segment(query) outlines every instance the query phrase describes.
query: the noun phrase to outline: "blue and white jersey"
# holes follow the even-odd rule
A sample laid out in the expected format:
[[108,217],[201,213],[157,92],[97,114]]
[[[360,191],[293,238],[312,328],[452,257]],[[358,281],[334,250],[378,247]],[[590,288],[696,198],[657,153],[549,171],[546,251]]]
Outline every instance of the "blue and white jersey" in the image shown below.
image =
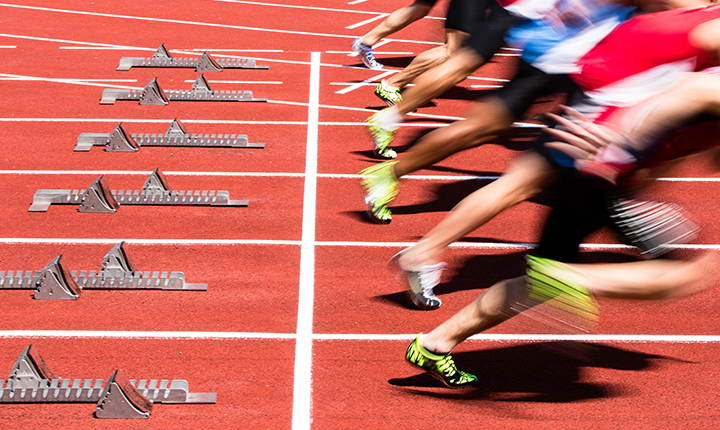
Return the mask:
[[[522,59],[539,69],[550,74],[567,74],[577,72],[577,61],[620,24],[635,14],[636,8],[604,0],[558,0],[551,3],[547,0],[518,0],[505,8],[522,19],[506,33],[506,41],[509,46],[522,49]],[[524,4],[530,4],[536,7],[520,7]]]

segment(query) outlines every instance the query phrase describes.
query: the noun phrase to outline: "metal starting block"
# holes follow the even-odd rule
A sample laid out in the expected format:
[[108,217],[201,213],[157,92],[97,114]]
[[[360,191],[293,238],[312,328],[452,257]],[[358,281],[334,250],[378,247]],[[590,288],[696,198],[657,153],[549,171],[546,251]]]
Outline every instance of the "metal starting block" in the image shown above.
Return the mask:
[[6,381],[0,380],[0,403],[96,403],[95,418],[134,419],[148,419],[155,403],[182,404],[215,404],[217,400],[217,393],[189,393],[187,380],[129,380],[119,368],[107,381],[100,379],[62,379],[55,376],[50,370],[34,346],[30,345],[24,350],[16,361]]
[[46,212],[51,204],[75,204],[79,205],[78,211],[92,213],[115,213],[120,205],[151,205],[174,206],[220,206],[245,207],[249,204],[248,200],[230,200],[228,191],[220,190],[188,191],[176,191],[171,189],[160,171],[156,169],[144,183],[142,190],[110,190],[103,175],[99,177],[85,191],[75,190],[62,190],[40,189],[35,192],[32,204],[28,211],[41,212]]
[[204,75],[200,75],[192,85],[191,90],[162,90],[157,82],[157,78],[153,78],[142,90],[112,89],[104,89],[101,98],[100,104],[114,104],[116,100],[133,100],[138,101],[140,105],[167,105],[171,101],[225,101],[248,102],[267,102],[268,98],[253,98],[252,91],[215,91],[211,89]]
[[190,147],[219,147],[242,148],[264,148],[264,143],[249,143],[246,135],[214,135],[188,134],[183,124],[175,118],[171,124],[165,134],[129,134],[122,128],[122,123],[118,124],[110,134],[92,133],[80,133],[74,151],[89,151],[94,146],[105,146],[105,151],[112,152],[137,152],[141,146]]
[[71,271],[66,268],[61,255],[52,260],[45,268],[39,271],[0,271],[0,289],[35,289],[34,298],[40,300],[74,300],[78,299],[82,290],[89,289],[122,289],[145,290],[202,291],[207,291],[208,284],[202,283],[185,283],[185,276],[183,272],[144,272],[138,271],[123,249],[124,242],[120,242],[112,248],[104,258],[100,271]]
[[175,58],[171,56],[163,44],[156,51],[153,56],[148,58],[126,57],[121,58],[117,70],[120,71],[126,71],[133,67],[168,68],[194,68],[199,72],[220,72],[224,69],[268,69],[268,66],[258,66],[254,59],[243,58],[237,59],[214,59],[206,51],[198,58]]

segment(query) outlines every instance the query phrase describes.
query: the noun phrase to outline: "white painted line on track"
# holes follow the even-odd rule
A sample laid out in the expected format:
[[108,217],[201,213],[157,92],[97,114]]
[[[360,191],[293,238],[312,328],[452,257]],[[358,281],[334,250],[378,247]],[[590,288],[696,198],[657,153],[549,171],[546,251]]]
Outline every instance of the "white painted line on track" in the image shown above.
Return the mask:
[[[284,83],[281,81],[244,81],[222,80],[206,80],[210,83],[236,84],[249,84],[272,85],[281,85]],[[196,80],[186,80],[183,82],[190,83],[194,83]]]
[[304,6],[284,4],[273,3],[259,2],[244,0],[213,0],[219,2],[234,3],[265,6],[285,8],[289,8],[309,10],[313,10],[335,12],[349,13],[372,14],[376,14],[379,12],[353,10],[349,9],[327,8],[308,6]]
[[17,48],[16,46],[8,45],[0,45],[0,49],[13,49]]
[[[95,245],[114,245],[121,241],[134,245],[165,246],[197,246],[201,245],[214,246],[254,245],[261,246],[302,246],[304,242],[296,240],[225,239],[158,239],[124,238],[98,238],[94,239],[76,238],[0,238],[0,244],[72,244]],[[456,242],[449,245],[449,248],[484,250],[508,250],[521,251],[535,248],[538,244],[530,243],[492,242]],[[318,241],[311,244],[315,247],[347,247],[370,248],[406,248],[418,242],[367,242],[345,241]],[[610,244],[581,244],[580,248],[584,250],[599,250],[610,251],[629,250],[634,248],[628,245],[612,243]],[[720,244],[686,244],[682,245],[668,245],[668,249],[683,250],[720,251]]]
[[[287,177],[304,178],[306,174],[297,172],[217,172],[195,171],[162,171],[165,176],[243,177]],[[149,175],[152,171],[84,170],[0,170],[0,175],[96,175],[100,174],[117,175]],[[405,180],[440,181],[488,181],[498,179],[497,175],[476,176],[466,175],[422,175],[412,174],[402,177]],[[656,178],[657,181],[672,182],[719,183],[720,178],[714,177],[681,177],[675,178],[667,177],[665,178]],[[364,175],[356,174],[317,173],[315,176],[322,178],[349,179],[361,179]]]
[[[404,51],[383,51],[379,52],[376,52],[376,54],[389,55],[414,55],[415,53],[416,52]],[[324,53],[331,54],[341,54],[351,56],[357,55],[352,51],[324,51]],[[397,70],[398,72],[402,69],[398,68]]]
[[192,51],[199,51],[204,52],[215,53],[221,57],[223,52],[247,52],[268,53],[284,53],[284,50],[272,49],[224,49],[216,48],[212,49],[208,48],[193,48]]
[[300,255],[300,269],[297,323],[297,335],[295,356],[292,425],[293,430],[310,430],[312,420],[312,339],[314,303],[315,243],[316,199],[317,201],[318,133],[321,53],[314,51],[311,55],[311,62],[309,83],[308,122],[302,225],[302,231]]
[[356,0],[351,2],[347,3],[350,5],[352,5],[359,4],[364,2],[368,0]]
[[336,91],[336,94],[345,94],[349,92],[362,87],[367,84],[372,84],[374,80],[375,82],[383,78],[396,73],[396,71],[386,71],[380,74],[364,80],[359,83],[353,84],[343,89]]
[[[237,339],[250,340],[293,340],[298,337],[292,333],[232,332],[195,332],[173,331],[90,331],[80,330],[76,331],[66,330],[5,330],[0,332],[0,338],[66,338],[70,339],[85,338],[107,338],[149,340],[179,339],[198,340],[233,340]],[[606,343],[610,342],[631,343],[720,343],[720,336],[714,335],[629,335],[619,334],[585,335],[540,334],[536,335],[510,334],[480,334],[469,337],[469,341],[484,342],[514,342],[519,341],[530,342],[568,341]],[[319,341],[333,341],[337,340],[358,341],[410,341],[416,338],[418,334],[313,334],[312,339]]]
[[[92,82],[97,82],[112,83],[116,82],[127,83],[134,83],[138,82],[137,79],[95,79],[87,78],[89,79],[77,78],[53,78],[58,80],[61,82],[75,83]],[[0,80],[11,81],[26,81],[30,80],[33,81],[44,80],[42,81],[57,82],[55,81],[51,81],[46,78],[39,78],[24,76],[18,76],[16,77],[0,77]],[[195,82],[193,81],[187,81],[190,82]]]
[[[272,33],[311,36],[349,39],[353,39],[357,36],[326,33],[307,32],[296,30],[285,30],[266,28],[243,26],[224,24],[157,18],[139,16],[114,14],[63,9],[31,6],[23,5],[0,3],[0,7],[16,8],[77,15],[102,17],[160,23],[177,24],[201,27],[207,27]],[[421,43],[426,44],[429,42],[419,41],[406,41],[410,43]]]
[[[91,82],[88,80],[66,79],[39,77],[20,75],[16,75],[0,73],[0,77],[9,78],[20,81],[39,81],[55,83],[60,83],[78,85],[101,87],[106,87],[106,84],[100,83]],[[114,88],[127,89],[143,89],[140,87],[118,86],[114,86]]]
[[390,15],[390,14],[386,13],[382,13],[377,16],[345,27],[345,29],[354,29],[360,27],[369,23],[374,22],[378,20],[383,19]]

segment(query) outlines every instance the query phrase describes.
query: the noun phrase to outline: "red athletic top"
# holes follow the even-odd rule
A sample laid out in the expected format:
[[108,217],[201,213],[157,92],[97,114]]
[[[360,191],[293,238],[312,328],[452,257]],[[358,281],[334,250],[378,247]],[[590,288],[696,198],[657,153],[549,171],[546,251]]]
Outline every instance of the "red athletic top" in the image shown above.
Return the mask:
[[691,45],[688,39],[689,32],[700,24],[720,17],[720,5],[701,8],[677,9],[637,16],[619,26],[610,34],[585,55],[579,63],[580,72],[570,76],[584,92],[592,91],[661,65],[665,65],[684,60],[695,60],[695,71],[718,64],[712,55]]

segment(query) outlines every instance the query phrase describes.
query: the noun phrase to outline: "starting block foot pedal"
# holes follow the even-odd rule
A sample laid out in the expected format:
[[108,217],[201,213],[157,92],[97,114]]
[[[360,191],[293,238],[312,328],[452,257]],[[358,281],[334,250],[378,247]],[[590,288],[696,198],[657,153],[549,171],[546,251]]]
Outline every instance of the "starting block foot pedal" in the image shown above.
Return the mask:
[[31,344],[19,356],[12,368],[8,376],[8,381],[13,381],[13,388],[37,388],[41,380],[47,380],[58,379],[43,360],[36,347]]
[[79,208],[79,212],[100,213],[115,213],[119,207],[119,204],[113,195],[107,184],[106,180],[101,176],[92,183],[88,189],[83,194]]
[[153,403],[137,391],[119,368],[108,380],[97,404],[95,414],[96,418],[107,419],[148,419],[152,410]]
[[200,75],[193,84],[191,90],[162,90],[157,82],[157,78],[153,78],[142,90],[108,89],[104,89],[101,98],[100,104],[113,104],[118,100],[124,100],[137,101],[142,105],[166,105],[171,101],[225,101],[248,102],[267,102],[268,98],[254,98],[252,91],[215,91],[210,88],[204,75]]
[[36,286],[36,290],[34,294],[35,299],[75,300],[79,298],[81,290],[75,279],[62,263],[62,254],[48,264],[40,273],[35,282]]
[[132,261],[124,248],[124,240],[113,247],[104,257],[101,264],[101,268],[100,272],[101,276],[121,276],[128,272],[137,272],[138,270]]

